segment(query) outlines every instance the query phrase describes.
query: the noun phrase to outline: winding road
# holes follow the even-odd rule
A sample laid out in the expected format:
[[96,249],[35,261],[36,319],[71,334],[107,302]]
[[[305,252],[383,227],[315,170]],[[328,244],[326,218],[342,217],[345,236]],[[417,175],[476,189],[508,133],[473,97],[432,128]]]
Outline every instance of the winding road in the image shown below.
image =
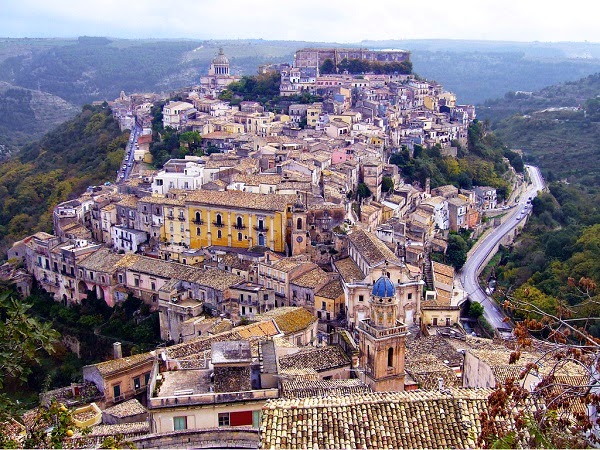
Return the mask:
[[504,322],[505,314],[499,306],[479,285],[478,276],[488,255],[496,250],[496,246],[504,236],[511,232],[522,223],[527,214],[523,214],[523,209],[530,208],[529,199],[535,197],[544,187],[544,182],[538,167],[526,165],[531,182],[526,188],[515,207],[508,211],[508,216],[504,222],[478,243],[473,253],[467,260],[460,272],[460,281],[470,300],[479,302],[484,308],[484,318],[496,329],[507,329],[511,327],[510,322]]

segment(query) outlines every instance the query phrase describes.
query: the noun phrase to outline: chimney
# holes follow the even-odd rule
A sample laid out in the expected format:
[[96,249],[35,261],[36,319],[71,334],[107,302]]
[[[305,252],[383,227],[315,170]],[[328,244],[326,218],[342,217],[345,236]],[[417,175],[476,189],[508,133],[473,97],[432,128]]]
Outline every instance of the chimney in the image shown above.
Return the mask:
[[118,359],[122,358],[122,351],[121,344],[120,342],[116,342],[114,343],[113,344],[113,353],[114,359]]

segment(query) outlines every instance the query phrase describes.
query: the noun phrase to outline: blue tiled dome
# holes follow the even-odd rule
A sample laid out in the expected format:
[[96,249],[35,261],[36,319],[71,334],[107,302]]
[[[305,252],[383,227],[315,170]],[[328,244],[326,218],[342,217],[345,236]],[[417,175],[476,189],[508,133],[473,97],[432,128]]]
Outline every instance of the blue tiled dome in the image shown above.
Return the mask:
[[372,295],[378,297],[393,297],[395,294],[395,288],[393,284],[390,279],[386,276],[381,276],[374,284],[372,290]]

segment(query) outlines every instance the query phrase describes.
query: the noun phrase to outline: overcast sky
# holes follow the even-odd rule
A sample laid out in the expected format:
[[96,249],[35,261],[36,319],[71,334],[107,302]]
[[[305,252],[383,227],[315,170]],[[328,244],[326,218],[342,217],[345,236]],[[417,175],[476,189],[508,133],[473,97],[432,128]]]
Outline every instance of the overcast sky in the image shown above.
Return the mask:
[[558,1],[554,0],[424,0],[283,0],[52,0],[0,0],[0,37],[51,37],[104,36],[124,38],[183,38],[216,39],[259,38],[270,40],[293,40],[343,42],[351,43],[363,40],[401,39],[471,39],[525,41],[581,41],[600,42],[600,28],[597,24],[600,5],[591,0]]

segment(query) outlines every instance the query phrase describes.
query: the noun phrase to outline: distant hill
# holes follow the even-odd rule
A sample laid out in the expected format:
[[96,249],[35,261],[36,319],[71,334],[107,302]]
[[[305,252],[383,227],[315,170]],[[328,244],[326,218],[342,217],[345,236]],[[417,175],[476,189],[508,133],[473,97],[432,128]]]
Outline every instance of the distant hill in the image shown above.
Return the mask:
[[80,111],[80,107],[75,106],[59,97],[44,92],[17,87],[5,82],[0,82],[0,145],[4,147],[0,151],[0,161],[21,146],[43,136],[47,132],[72,117]]
[[501,98],[487,101],[477,109],[477,114],[480,119],[496,122],[516,114],[525,114],[549,108],[566,107],[580,107],[589,99],[600,95],[600,73],[596,73],[574,81],[570,81],[546,87],[540,90],[528,92],[508,92]]
[[[597,98],[600,93],[600,74],[595,74],[576,81],[548,87],[530,95],[509,93],[502,99],[488,103],[489,110],[495,112],[497,120],[492,123],[495,133],[511,147],[524,149],[525,160],[539,165],[545,174],[551,178],[565,179],[586,187],[600,186],[600,166],[598,162],[600,155],[600,116],[599,112],[600,102]],[[499,121],[509,113],[513,116]]]
[[532,43],[489,41],[423,40],[364,41],[359,43],[333,43],[294,41],[238,40],[143,40],[82,37],[76,39],[0,39],[0,81],[29,92],[0,90],[0,110],[12,113],[0,120],[0,145],[17,146],[49,129],[62,119],[73,116],[72,104],[78,107],[93,101],[112,100],[122,92],[168,92],[197,83],[201,75],[206,73],[212,59],[222,47],[230,61],[232,73],[240,75],[255,75],[260,64],[292,62],[296,49],[306,47],[334,47],[401,48],[411,51],[414,72],[425,78],[435,80],[457,94],[459,103],[481,104],[487,99],[500,97],[509,91],[534,91],[548,85],[574,80],[600,71],[600,45],[588,43]]

